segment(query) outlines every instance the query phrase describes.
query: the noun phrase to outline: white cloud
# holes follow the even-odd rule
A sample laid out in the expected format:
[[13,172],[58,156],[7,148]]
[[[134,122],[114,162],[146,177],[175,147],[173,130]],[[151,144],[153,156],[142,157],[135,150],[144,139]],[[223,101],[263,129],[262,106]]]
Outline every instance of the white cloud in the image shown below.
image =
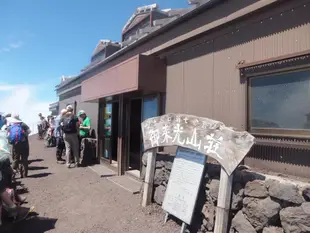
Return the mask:
[[9,46],[10,47],[14,49],[16,49],[22,47],[24,43],[22,41],[18,41],[16,42],[10,43]]
[[0,91],[8,91],[12,90],[16,88],[16,86],[10,85],[1,85],[0,83]]
[[40,87],[33,85],[8,85],[0,84],[1,95],[0,102],[0,112],[10,113],[14,112],[19,114],[21,119],[35,132],[38,130],[36,126],[39,119],[37,114],[41,112],[41,113],[46,116],[50,114],[49,109],[49,102],[44,102],[40,100],[39,96],[37,96]]
[[9,52],[10,50],[10,48],[9,48],[3,47],[5,48],[1,48],[0,51],[1,52]]
[[0,52],[9,52],[13,49],[17,49],[21,48],[24,44],[24,42],[22,41],[16,41],[18,42],[13,42],[11,43],[7,46],[0,48]]

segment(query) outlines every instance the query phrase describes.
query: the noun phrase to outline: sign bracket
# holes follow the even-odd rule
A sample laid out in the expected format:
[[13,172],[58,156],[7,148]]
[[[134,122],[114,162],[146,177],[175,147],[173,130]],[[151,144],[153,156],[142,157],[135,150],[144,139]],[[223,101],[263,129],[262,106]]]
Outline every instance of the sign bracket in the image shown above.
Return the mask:
[[[185,233],[187,228],[187,224],[184,222],[182,222],[182,224],[181,228],[180,233]],[[167,212],[166,211],[164,222],[165,223],[168,221],[169,217],[169,213]]]

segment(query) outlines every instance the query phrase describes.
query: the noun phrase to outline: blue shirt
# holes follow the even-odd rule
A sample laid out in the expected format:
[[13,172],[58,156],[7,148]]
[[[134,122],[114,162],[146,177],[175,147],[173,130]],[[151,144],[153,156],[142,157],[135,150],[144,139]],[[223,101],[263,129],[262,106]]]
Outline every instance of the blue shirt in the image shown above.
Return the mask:
[[0,118],[0,130],[4,124],[4,121],[1,115]]

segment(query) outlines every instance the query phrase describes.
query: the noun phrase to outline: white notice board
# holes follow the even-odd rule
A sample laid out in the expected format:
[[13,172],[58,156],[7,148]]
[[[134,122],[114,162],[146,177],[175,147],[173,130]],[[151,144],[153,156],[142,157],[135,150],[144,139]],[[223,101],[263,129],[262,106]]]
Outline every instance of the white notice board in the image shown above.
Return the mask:
[[179,147],[175,158],[173,164],[172,169],[168,183],[162,207],[166,212],[178,218],[190,226],[193,214],[200,186],[206,160],[207,156],[192,150],[184,148]]

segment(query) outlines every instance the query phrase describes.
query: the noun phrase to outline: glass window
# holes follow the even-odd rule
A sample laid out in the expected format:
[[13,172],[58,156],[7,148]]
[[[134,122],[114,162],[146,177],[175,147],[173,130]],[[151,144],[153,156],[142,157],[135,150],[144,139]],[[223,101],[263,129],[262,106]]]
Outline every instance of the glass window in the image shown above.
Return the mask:
[[105,122],[105,135],[106,137],[110,137],[111,135],[112,116],[112,105],[113,104],[109,103],[107,105],[106,103],[105,112],[105,116],[104,114]]
[[142,121],[146,120],[146,119],[158,116],[158,104],[157,97],[145,97],[143,100],[143,108]]
[[310,129],[310,70],[304,70],[295,72],[275,74],[261,77],[255,77],[250,79],[250,124],[251,128],[258,128],[291,129],[299,130]]
[[104,147],[105,151],[104,152],[104,156],[106,159],[110,159],[111,153],[111,132],[112,122],[111,118],[112,112],[112,105],[111,103],[107,103],[105,108],[104,115],[104,133],[105,137],[104,142]]
[[[146,120],[146,119],[158,116],[158,104],[157,97],[155,96],[153,97],[147,97],[143,98],[143,104],[142,117],[142,121]],[[141,150],[142,148],[142,152],[144,151],[144,147],[142,142]]]

